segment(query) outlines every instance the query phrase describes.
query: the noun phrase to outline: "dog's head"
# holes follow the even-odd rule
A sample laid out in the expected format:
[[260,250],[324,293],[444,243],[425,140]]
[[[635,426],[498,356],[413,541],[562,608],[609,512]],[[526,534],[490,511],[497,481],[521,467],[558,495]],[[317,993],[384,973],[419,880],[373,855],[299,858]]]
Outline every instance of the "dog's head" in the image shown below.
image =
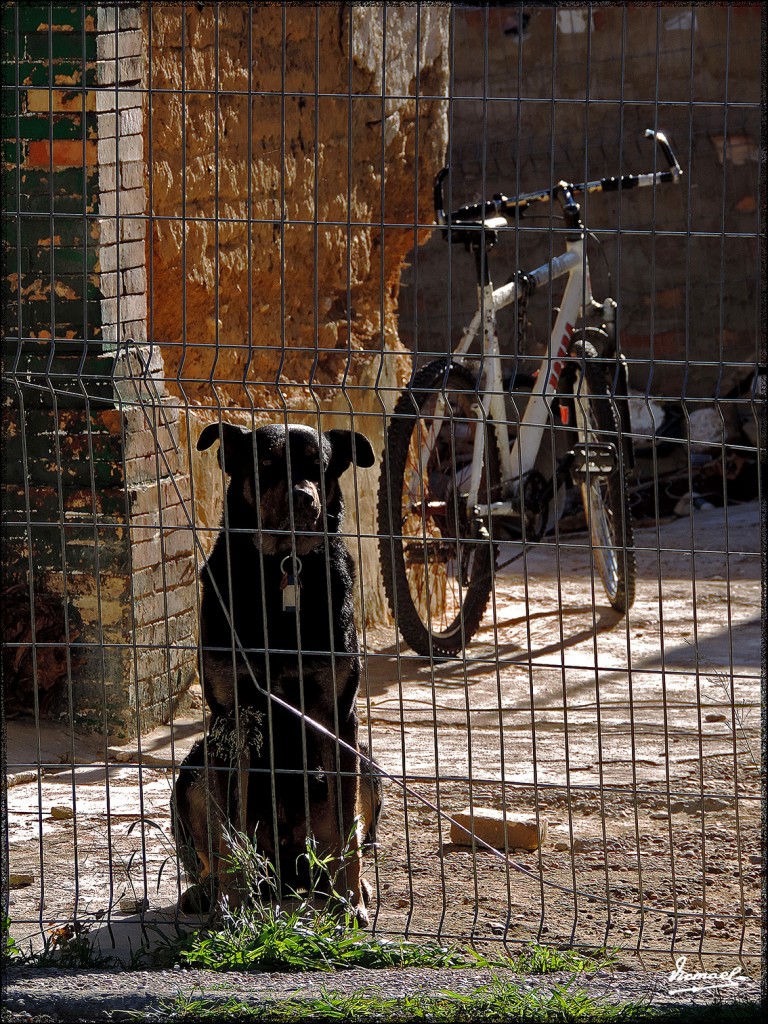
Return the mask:
[[254,531],[254,542],[266,554],[289,552],[293,533],[296,553],[305,554],[321,545],[325,534],[338,532],[343,512],[343,500],[338,479],[353,462],[364,468],[372,466],[375,460],[370,441],[361,433],[336,429],[321,433],[304,426],[266,425],[252,431],[227,423],[206,425],[197,442],[198,451],[207,449],[219,441],[219,463],[230,478],[227,494],[229,526]]

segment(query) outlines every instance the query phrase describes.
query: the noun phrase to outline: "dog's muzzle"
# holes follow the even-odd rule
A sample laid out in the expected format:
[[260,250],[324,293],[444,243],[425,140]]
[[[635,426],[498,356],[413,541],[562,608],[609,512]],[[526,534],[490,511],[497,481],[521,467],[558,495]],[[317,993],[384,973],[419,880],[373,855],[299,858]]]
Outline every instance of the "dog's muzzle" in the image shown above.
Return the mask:
[[319,519],[321,510],[319,496],[315,487],[310,484],[293,486],[292,495],[294,529],[310,529],[316,526]]

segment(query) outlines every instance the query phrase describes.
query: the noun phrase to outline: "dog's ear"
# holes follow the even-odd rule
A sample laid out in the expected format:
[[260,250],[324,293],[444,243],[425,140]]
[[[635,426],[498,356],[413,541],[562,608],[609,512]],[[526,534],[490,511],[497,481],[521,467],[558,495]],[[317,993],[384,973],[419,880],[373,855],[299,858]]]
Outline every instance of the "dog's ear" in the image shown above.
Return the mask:
[[243,463],[245,459],[253,459],[253,450],[252,433],[244,428],[224,422],[208,424],[198,437],[196,448],[200,451],[206,450],[218,441],[222,441],[218,454],[218,460],[223,469],[231,476]]
[[374,465],[375,459],[373,449],[368,439],[361,433],[340,429],[334,429],[326,432],[325,436],[331,445],[331,456],[327,472],[329,476],[338,477],[355,461],[360,468],[368,468]]

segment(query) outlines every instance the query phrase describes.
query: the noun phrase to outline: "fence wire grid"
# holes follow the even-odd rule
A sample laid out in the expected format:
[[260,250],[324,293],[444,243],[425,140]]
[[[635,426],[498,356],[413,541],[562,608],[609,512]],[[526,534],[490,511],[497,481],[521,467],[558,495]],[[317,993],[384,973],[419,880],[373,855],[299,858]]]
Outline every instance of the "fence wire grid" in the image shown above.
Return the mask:
[[[334,856],[349,841],[345,886],[373,934],[517,948],[531,942],[751,963],[760,958],[763,786],[761,711],[765,348],[764,344],[761,5],[335,5],[10,3],[3,7],[3,548],[4,910],[13,936],[37,946],[87,932],[104,950],[136,955],[151,929],[192,928],[188,891],[225,893],[226,827],[244,830],[273,861],[284,886],[306,882],[294,862],[309,837]],[[361,844],[381,795],[383,807],[370,843]],[[368,907],[356,877],[360,844]]]

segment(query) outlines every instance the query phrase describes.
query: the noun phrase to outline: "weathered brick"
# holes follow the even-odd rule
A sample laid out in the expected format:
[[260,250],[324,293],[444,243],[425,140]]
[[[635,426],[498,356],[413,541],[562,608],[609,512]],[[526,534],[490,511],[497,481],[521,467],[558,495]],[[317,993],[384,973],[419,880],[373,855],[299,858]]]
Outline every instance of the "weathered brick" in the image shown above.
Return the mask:
[[174,559],[178,557],[191,556],[193,549],[194,537],[191,529],[175,528],[164,531],[164,551],[166,559]]
[[119,61],[116,69],[116,60],[98,60],[96,65],[97,71],[97,79],[100,85],[113,85],[117,81],[124,83],[141,82],[145,63],[143,55],[125,57]]
[[28,89],[26,93],[26,107],[29,112],[68,112],[79,113],[96,110],[96,96],[93,90],[82,91],[69,88],[54,87],[50,90],[40,89]]
[[164,618],[152,623],[141,623],[137,622],[135,630],[136,646],[149,649],[158,647],[162,645],[167,645],[169,634],[169,620]]
[[[137,161],[143,158],[144,147],[142,134],[131,134],[116,139],[114,135],[114,125],[112,135],[107,137],[98,136],[98,160],[100,165],[106,165],[114,163],[119,159],[125,162]],[[119,193],[120,208],[123,209],[123,193]],[[99,121],[103,119],[105,115],[99,115]]]
[[[158,510],[162,505],[165,524],[170,525],[179,523],[185,526],[186,520],[170,513],[171,504],[178,501],[176,490],[179,481],[175,479],[161,479],[159,488],[157,478],[141,485],[132,484],[127,492],[133,515],[148,514],[156,525],[160,526],[160,514]],[[144,437],[149,438],[153,435],[147,433]]]
[[117,27],[121,30],[128,29],[138,29],[141,25],[139,5],[124,6],[120,4],[98,4],[96,24],[98,33],[114,32]]
[[139,671],[140,679],[147,683],[151,683],[159,677],[166,676],[169,668],[169,656],[167,648],[161,647],[142,651],[139,663]]
[[192,593],[190,588],[178,588],[167,592],[167,604],[168,614],[173,616],[185,613],[190,610],[193,603]]
[[[123,110],[120,113],[119,125],[121,137],[126,137],[134,135],[142,135],[144,127],[143,109],[140,107]],[[124,158],[128,163],[128,157]]]
[[102,296],[106,298],[112,298],[117,295],[119,283],[119,279],[116,272],[111,272],[98,275],[99,285],[99,289]]
[[97,37],[96,50],[97,60],[115,60],[116,55],[120,58],[135,56],[143,53],[143,34],[139,31],[130,31],[121,25],[120,30],[100,32]]
[[102,217],[126,216],[134,214],[144,214],[146,210],[146,194],[142,186],[131,189],[123,189],[119,192],[102,192],[99,211]]
[[96,143],[92,141],[85,141],[57,140],[52,142],[47,140],[29,142],[25,163],[29,167],[82,167],[84,154],[86,166],[96,165],[98,161],[98,148]]
[[[116,111],[98,112],[98,134],[99,140],[115,139],[118,123],[120,140],[143,133],[143,114],[141,108],[128,108],[120,111],[119,120]],[[126,162],[136,158],[130,156],[130,149],[125,157]],[[112,163],[115,159],[113,155],[107,162]],[[121,143],[120,150],[121,156],[124,148]]]
[[166,606],[163,594],[156,591],[147,595],[134,607],[134,612],[136,617],[136,621],[146,625],[147,624],[158,621],[166,617]]
[[[126,432],[125,445],[125,456],[127,461],[144,458],[157,454],[157,444],[153,431],[149,429],[143,430],[133,430]],[[136,511],[147,510],[149,506],[145,506],[146,499],[138,493],[131,496],[132,508]],[[141,488],[142,492],[148,491],[151,507],[157,507],[157,488],[151,484]]]
[[145,247],[143,242],[129,242],[124,244],[105,246],[99,250],[99,265],[102,273],[123,269],[144,266]]
[[146,315],[147,305],[146,294],[139,295],[123,295],[101,300],[101,320],[103,324],[118,323],[118,316],[120,321],[127,321],[139,319]]
[[96,99],[95,103],[97,112],[112,111],[119,109],[141,107],[143,100],[142,91],[123,88],[118,89],[112,89],[107,88],[95,90]]
[[122,341],[128,341],[139,344],[144,344],[147,340],[147,329],[146,320],[140,321],[121,321],[120,325],[105,325],[102,329],[102,333],[105,343],[113,343],[117,341],[118,337]]
[[197,604],[194,591],[191,595],[190,608],[176,617],[174,631],[177,641],[181,645],[196,644],[197,640],[198,624],[198,617]]
[[157,568],[160,564],[162,557],[162,548],[159,529],[154,536],[135,540],[135,531],[132,531],[133,541],[131,548],[131,558],[134,571],[147,567]]
[[130,161],[124,159],[124,156],[121,151],[120,171],[121,179],[121,187],[126,190],[137,189],[144,189],[145,172],[146,173],[144,160]]
[[144,267],[134,268],[123,271],[122,277],[124,293],[128,294],[138,294],[145,293],[147,289],[147,273]]
[[172,556],[166,556],[164,568],[167,587],[186,586],[195,585],[196,576],[195,571],[195,559],[194,548],[187,551],[182,551]]
[[152,566],[148,566],[138,567],[134,561],[132,581],[134,600],[142,599],[148,594],[155,593],[158,589],[158,576],[156,567]]

